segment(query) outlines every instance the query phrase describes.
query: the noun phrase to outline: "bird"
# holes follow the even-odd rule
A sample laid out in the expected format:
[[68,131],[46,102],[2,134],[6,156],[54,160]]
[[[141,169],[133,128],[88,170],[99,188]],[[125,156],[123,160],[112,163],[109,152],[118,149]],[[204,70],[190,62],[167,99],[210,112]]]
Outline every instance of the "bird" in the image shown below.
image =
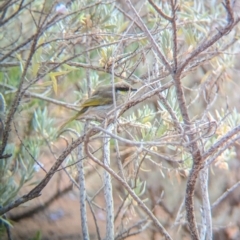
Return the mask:
[[119,96],[121,95],[121,92],[137,91],[137,89],[131,88],[133,87],[129,84],[125,82],[118,82],[113,85],[111,84],[99,86],[88,99],[85,100],[81,105],[81,110],[60,127],[60,129],[62,129],[68,124],[74,120],[85,119],[94,119],[98,120],[103,119],[106,117],[107,113],[113,109],[113,105],[114,101],[113,96],[113,88],[115,91],[115,99],[118,104],[119,100]]

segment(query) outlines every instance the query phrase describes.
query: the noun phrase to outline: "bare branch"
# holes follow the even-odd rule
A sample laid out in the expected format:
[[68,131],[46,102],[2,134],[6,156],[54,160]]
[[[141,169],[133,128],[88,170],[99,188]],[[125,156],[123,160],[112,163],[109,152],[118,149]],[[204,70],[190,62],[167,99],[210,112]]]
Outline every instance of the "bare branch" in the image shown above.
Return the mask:
[[0,149],[0,156],[4,153],[6,145],[7,145],[9,134],[11,130],[11,123],[18,106],[19,106],[21,99],[23,95],[23,89],[22,91],[24,81],[27,73],[28,68],[34,54],[34,51],[37,44],[38,39],[39,29],[34,36],[33,42],[31,47],[29,55],[25,65],[23,71],[21,78],[19,82],[17,93],[9,112],[7,116],[7,119],[5,123],[5,128],[4,128],[2,145]]
[[[33,2],[34,0],[29,1],[29,2],[24,5],[23,4],[24,0],[21,0],[19,4],[18,9],[11,15],[7,18],[6,19],[2,18],[0,18],[0,25],[1,27],[7,23],[12,19],[15,17],[23,10]],[[3,7],[6,9],[3,11],[7,11],[6,7],[6,5],[1,5],[1,9]],[[14,3],[9,4],[7,7],[9,7],[16,2],[12,2]],[[2,16],[4,16],[3,14]]]
[[[86,194],[86,190],[84,172],[84,165],[83,161],[79,161],[77,165],[78,171],[79,184],[80,204],[81,225],[82,233],[82,238],[85,240],[89,239],[88,227],[87,223],[87,219],[86,202],[87,199]],[[78,147],[78,158],[81,159],[82,159],[83,155],[83,147],[81,143]]]
[[158,45],[152,35],[149,31],[147,27],[144,23],[134,7],[133,6],[130,0],[127,0],[127,2],[134,13],[136,17],[141,24],[141,28],[142,30],[147,36],[152,45],[153,48],[156,52],[158,56],[161,60],[163,64],[169,72],[170,73],[172,73],[172,69],[170,65],[167,61],[160,49]]
[[173,20],[173,18],[165,14],[153,1],[154,0],[148,0],[148,1],[154,8],[159,14],[161,16],[165,19],[169,21],[170,22],[174,21]]
[[190,61],[215,43],[221,38],[230,32],[231,30],[240,20],[240,18],[237,18],[234,22],[234,18],[232,9],[230,4],[230,0],[225,0],[225,7],[227,14],[227,22],[226,26],[221,29],[217,30],[217,33],[208,40],[205,41],[201,44],[190,54],[186,60],[182,62],[178,68],[177,72],[180,73],[184,70],[184,68],[188,65]]
[[[230,140],[231,140],[231,138],[238,134],[239,134],[240,130],[240,125],[237,126],[228,132],[223,136],[214,144],[203,154],[203,158],[205,159],[209,157],[210,156],[211,156],[220,148]],[[208,163],[208,165],[213,161],[212,159],[212,161]],[[237,139],[239,138],[237,135]],[[231,144],[233,144],[232,142]]]
[[200,173],[200,180],[202,195],[202,201],[203,205],[202,210],[202,226],[200,234],[201,239],[211,240],[212,238],[212,222],[211,209],[208,191],[208,169],[202,169]]
[[177,55],[178,51],[177,38],[177,30],[176,19],[176,15],[177,7],[176,9],[177,1],[178,0],[171,0],[171,6],[172,16],[172,20],[170,21],[172,26],[173,43],[173,54],[174,70],[172,71],[176,72],[178,68],[178,64]]
[[[108,171],[104,171],[104,194],[106,206],[106,216],[106,239],[114,239],[114,213],[113,196],[113,192],[111,180],[111,176]],[[110,167],[110,143],[109,138],[107,134],[106,133],[103,139],[103,163],[106,169]],[[113,125],[108,125],[107,130],[111,132],[113,127]]]
[[88,144],[86,144],[89,140],[89,136],[87,135],[86,134],[85,151],[90,158],[100,166],[110,173],[112,177],[113,177],[121,183],[121,184],[128,192],[143,210],[149,217],[165,238],[169,240],[172,239],[168,233],[164,228],[159,222],[158,220],[146,206],[125,181],[110,168],[106,166],[100,161],[92,155],[88,148]]
[[[77,107],[75,105],[60,101],[52,98],[46,97],[42,94],[39,94],[28,91],[25,91],[23,94],[24,96],[38,99],[55,104],[56,105],[67,108],[72,110],[79,111],[79,108],[75,108]],[[17,90],[17,89],[9,85],[0,83],[0,87],[1,86],[5,88],[14,92],[18,91]]]
[[240,186],[240,181],[239,181],[236,183],[230,188],[225,192],[212,204],[211,209],[212,210],[213,210],[223,201],[236,189]]

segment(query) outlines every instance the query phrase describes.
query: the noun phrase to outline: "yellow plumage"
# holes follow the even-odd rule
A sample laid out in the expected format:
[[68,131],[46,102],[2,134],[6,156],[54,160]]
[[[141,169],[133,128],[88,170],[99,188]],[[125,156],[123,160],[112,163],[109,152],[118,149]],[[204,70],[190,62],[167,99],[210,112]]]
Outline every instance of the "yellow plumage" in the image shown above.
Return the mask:
[[117,101],[119,91],[125,92],[130,91],[136,91],[136,89],[133,89],[129,84],[122,82],[114,84],[114,89],[112,85],[107,85],[98,87],[93,93],[91,97],[85,100],[81,105],[82,109],[59,128],[62,129],[68,124],[74,120],[81,118],[83,118],[83,115],[88,118],[92,115],[99,118],[104,118],[105,115],[106,117],[107,112],[109,112],[113,104],[113,88],[115,92],[115,94],[114,92]]

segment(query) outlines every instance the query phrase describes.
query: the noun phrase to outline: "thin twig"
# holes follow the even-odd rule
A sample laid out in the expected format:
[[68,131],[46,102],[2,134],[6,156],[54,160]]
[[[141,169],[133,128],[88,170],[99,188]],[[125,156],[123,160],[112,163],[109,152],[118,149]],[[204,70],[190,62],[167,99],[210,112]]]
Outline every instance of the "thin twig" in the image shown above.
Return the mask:
[[26,76],[29,65],[34,54],[34,51],[37,44],[39,32],[39,29],[34,36],[33,41],[28,58],[24,67],[22,75],[20,80],[19,83],[17,92],[11,107],[7,116],[7,119],[5,123],[5,127],[3,132],[2,145],[0,151],[0,157],[4,152],[8,141],[10,130],[11,132],[11,123],[14,117],[15,112],[17,111],[17,107],[19,106],[21,99],[23,95],[23,84],[25,80],[25,76]]
[[18,132],[15,122],[13,122],[14,128],[17,136],[21,144],[21,146],[23,146],[26,151],[37,165],[46,173],[47,173],[47,172],[40,162],[36,160],[29,150],[25,145],[19,135]]
[[173,45],[173,56],[174,68],[174,72],[176,72],[178,68],[178,64],[177,55],[178,51],[177,38],[177,30],[176,19],[176,15],[177,7],[176,9],[177,4],[177,0],[172,0],[170,1],[171,5],[172,18],[170,22],[171,22],[172,27],[172,31],[173,39],[172,37]]
[[[214,153],[225,144],[232,138],[240,133],[240,124],[234,128],[227,133],[223,136],[215,143],[203,154],[203,158],[206,159],[210,156],[213,156]],[[213,160],[207,162],[207,165],[210,165],[214,159],[211,159]],[[238,140],[239,137],[237,135],[235,140]]]
[[159,15],[165,19],[166,20],[170,22],[174,19],[173,18],[165,14],[153,1],[154,0],[148,0],[148,1],[154,8],[159,14]]
[[168,233],[158,220],[147,207],[141,200],[134,192],[128,184],[117,174],[109,167],[108,167],[91,154],[91,153],[88,148],[89,134],[87,134],[86,137],[85,147],[85,151],[90,158],[100,166],[106,170],[113,177],[121,183],[121,184],[128,192],[132,197],[138,204],[142,209],[149,217],[165,238],[165,239],[169,240],[172,239]]
[[181,63],[178,69],[178,72],[182,72],[184,68],[188,65],[190,61],[215,43],[221,38],[229,32],[240,20],[240,18],[238,18],[234,21],[233,11],[232,10],[230,0],[225,0],[225,7],[227,15],[227,22],[226,26],[221,29],[218,29],[216,34],[211,37],[210,39],[203,42],[187,57],[187,59]]
[[[85,140],[86,134],[85,134],[80,137],[71,143],[62,153],[58,158],[49,171],[39,184],[30,191],[30,192],[14,201],[9,204],[1,209],[0,210],[0,215],[5,213],[14,208],[30,200],[39,196],[43,188],[46,186],[67,156],[80,144]],[[171,86],[171,82],[170,84],[166,84],[164,87],[163,85],[159,91],[159,89],[152,91],[151,91],[146,94],[145,94],[140,98],[136,100],[131,100],[125,105],[121,111],[121,115],[131,107],[134,106],[140,102],[153,96],[159,92],[164,90]],[[92,136],[97,134],[100,131],[95,129],[90,129],[87,134]]]
[[149,31],[147,27],[144,23],[142,19],[139,15],[135,8],[132,4],[130,0],[126,0],[129,5],[131,9],[134,13],[136,17],[141,25],[141,28],[144,33],[145,31],[145,33],[149,39],[149,40],[151,43],[153,48],[156,52],[158,56],[161,60],[164,66],[166,67],[170,74],[171,72],[172,74],[172,69],[170,65],[164,56],[164,55],[161,51],[152,35]]
[[98,226],[97,219],[92,205],[91,202],[87,196],[87,201],[91,212],[94,220],[96,231],[98,239],[99,240],[101,240],[99,227]]
[[236,189],[240,186],[240,181],[238,181],[238,182],[234,184],[231,188],[227,189],[227,191],[226,191],[212,204],[211,209],[212,211],[222,202]]

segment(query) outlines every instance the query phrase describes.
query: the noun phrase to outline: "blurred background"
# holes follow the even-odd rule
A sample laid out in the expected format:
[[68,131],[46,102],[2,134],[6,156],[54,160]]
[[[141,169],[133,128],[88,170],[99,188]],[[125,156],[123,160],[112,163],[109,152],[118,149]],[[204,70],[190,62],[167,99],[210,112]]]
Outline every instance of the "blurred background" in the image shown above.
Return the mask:
[[[19,197],[25,195],[43,179],[61,154],[84,130],[86,122],[72,121],[64,130],[59,127],[78,111],[82,102],[90,96],[97,87],[114,82],[125,81],[137,89],[136,93],[126,94],[125,103],[122,108],[130,101],[137,103],[125,112],[118,121],[116,133],[119,137],[135,142],[156,142],[156,144],[136,145],[123,141],[110,140],[112,169],[119,175],[118,160],[123,166],[126,180],[136,194],[151,210],[173,239],[191,239],[186,219],[185,205],[186,184],[192,164],[192,160],[185,143],[186,139],[177,131],[178,127],[184,125],[172,78],[164,65],[153,50],[152,44],[141,29],[141,25],[130,6],[124,1],[78,1],[11,0],[0,2],[0,92],[4,98],[0,101],[1,139],[1,146],[5,146],[4,153],[12,156],[0,160],[0,204],[3,208]],[[38,197],[13,209],[1,218],[0,239],[42,239],[46,240],[69,239],[82,239],[79,198],[77,162],[83,161],[87,195],[90,203],[87,207],[87,215],[89,231],[89,239],[103,239],[105,235],[106,217],[104,194],[103,169],[83,154],[79,161],[79,150],[74,148]],[[195,129],[202,151],[205,152],[230,130],[239,125],[240,120],[239,109],[239,27],[238,23],[229,33],[189,62],[186,66],[181,77],[182,85],[188,111]],[[210,156],[213,160],[209,168],[209,198],[212,209],[213,239],[220,240],[240,240],[240,157],[239,143],[235,141],[221,153],[216,152]],[[178,49],[176,53],[179,64],[183,63],[190,53],[226,25],[226,10],[221,1],[189,1],[178,1],[176,11],[177,39]],[[141,208],[120,183],[112,178],[115,219],[115,239],[142,239],[157,240],[163,238]],[[134,7],[152,35],[164,56],[172,67],[174,59],[172,24],[154,9],[153,5],[144,1],[131,1]],[[200,183],[197,182],[194,198],[198,228],[202,228],[201,221],[202,195]],[[90,150],[98,159],[102,159],[102,135],[100,134],[90,140]],[[171,16],[171,1],[156,1],[155,3],[166,15]],[[3,124],[13,109],[15,113],[8,123],[11,129],[3,137],[3,132],[7,124]],[[234,1],[234,16],[238,18],[239,1]],[[138,102],[140,98],[149,95],[146,99]],[[160,89],[158,93],[151,94],[155,89]],[[225,193],[225,197],[218,199]]]

